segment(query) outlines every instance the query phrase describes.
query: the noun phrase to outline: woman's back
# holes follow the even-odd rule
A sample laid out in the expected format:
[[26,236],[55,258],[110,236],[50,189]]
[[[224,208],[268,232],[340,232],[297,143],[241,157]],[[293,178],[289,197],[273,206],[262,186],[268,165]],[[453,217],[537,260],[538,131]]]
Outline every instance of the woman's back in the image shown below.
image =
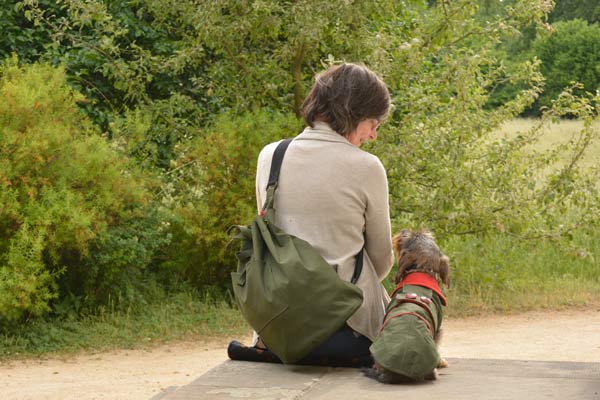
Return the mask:
[[[363,271],[357,285],[363,290],[365,299],[362,307],[348,322],[352,328],[370,338],[374,338],[388,298],[378,282],[387,275],[392,264],[387,181],[384,168],[376,157],[352,145],[347,139],[333,131],[326,123],[316,122],[314,128],[309,127],[293,140],[283,160],[275,202],[277,225],[288,233],[307,241],[317,249],[327,262],[335,268],[342,279],[349,281],[354,271],[355,257],[366,242]],[[266,146],[259,156],[257,172],[257,200],[260,209],[266,197],[266,189],[272,156],[276,143]]]

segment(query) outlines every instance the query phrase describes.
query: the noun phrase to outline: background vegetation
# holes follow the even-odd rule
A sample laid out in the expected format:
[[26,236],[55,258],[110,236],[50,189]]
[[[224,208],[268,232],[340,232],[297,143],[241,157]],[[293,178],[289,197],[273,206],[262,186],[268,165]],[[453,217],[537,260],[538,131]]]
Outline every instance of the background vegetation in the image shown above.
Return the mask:
[[[395,110],[380,130],[380,140],[366,148],[381,158],[388,172],[394,230],[405,227],[433,229],[454,264],[453,286],[449,293],[454,315],[596,304],[600,289],[599,249],[598,146],[598,14],[585,2],[537,0],[460,0],[445,2],[417,0],[207,1],[136,0],[100,1],[0,0],[0,57],[5,60],[0,70],[0,322],[4,353],[62,348],[61,332],[104,332],[105,322],[126,332],[125,337],[179,337],[185,331],[205,333],[205,326],[217,326],[215,313],[227,314],[229,274],[235,263],[225,250],[227,226],[250,220],[255,213],[254,172],[257,154],[266,143],[296,134],[302,127],[298,111],[315,73],[340,60],[364,62],[380,74],[391,89]],[[92,348],[99,339],[82,339],[76,346]],[[520,116],[537,117],[515,127],[514,120]],[[225,318],[224,323],[239,327],[244,325]]]

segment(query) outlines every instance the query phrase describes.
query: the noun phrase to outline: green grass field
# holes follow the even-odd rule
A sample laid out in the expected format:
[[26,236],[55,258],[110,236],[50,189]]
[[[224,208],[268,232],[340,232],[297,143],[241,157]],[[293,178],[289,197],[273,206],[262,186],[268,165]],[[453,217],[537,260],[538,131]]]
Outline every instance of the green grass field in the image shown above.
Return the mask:
[[[452,315],[462,316],[491,313],[513,313],[534,310],[576,308],[600,305],[600,227],[593,227],[572,234],[572,240],[558,238],[530,241],[500,234],[484,238],[473,237],[452,239],[445,250],[452,260],[454,285],[449,291],[450,306],[448,311]],[[546,127],[532,150],[541,151],[548,150],[569,140],[583,127],[583,122],[566,120]],[[510,136],[527,132],[540,121],[531,119],[516,119],[505,124],[496,135]],[[600,165],[600,143],[595,142],[582,158],[582,166],[591,168]],[[593,129],[600,130],[600,124],[596,123]]]
[[[552,123],[543,130],[539,141],[535,146],[535,150],[543,151],[564,143],[571,139],[575,134],[583,128],[583,122],[575,120],[563,120],[559,123]],[[540,122],[536,119],[527,119],[521,118],[509,121],[502,126],[497,135],[509,137],[521,133],[527,132]],[[584,154],[582,161],[582,165],[588,167],[598,166],[600,162],[600,141],[592,144],[588,152]],[[597,131],[600,130],[600,121],[593,126]]]
[[448,292],[450,305],[449,310],[450,315],[464,316],[478,314],[501,313],[514,313],[535,310],[555,310],[600,305],[600,267],[598,263],[600,251],[600,229],[577,233],[570,244],[563,240],[550,240],[531,242],[499,235],[481,239],[457,240],[452,241],[446,250],[450,256],[453,264],[453,284]]
[[[550,310],[592,307],[600,307],[600,227],[574,233],[571,241],[557,239],[534,242],[503,235],[484,237],[458,237],[445,243],[443,250],[451,259],[452,271],[452,285],[447,292],[449,303],[447,314],[455,317],[499,313],[505,314],[536,310]],[[139,348],[172,341],[248,336],[250,329],[233,304],[232,299],[219,296],[202,296],[190,289],[184,289],[178,295],[158,295],[152,303],[123,309],[115,307],[101,309],[98,313],[83,318],[33,322],[15,331],[5,332],[0,337],[0,359],[36,356],[46,353],[57,353],[125,348]],[[569,138],[582,125],[576,121],[567,121],[551,125],[540,141],[538,148],[549,148]],[[535,120],[515,120],[505,125],[498,135],[512,135],[531,128]],[[596,145],[595,150],[586,155],[585,162],[588,166],[597,165],[600,160],[600,147]],[[392,287],[392,283],[388,281],[385,286]]]

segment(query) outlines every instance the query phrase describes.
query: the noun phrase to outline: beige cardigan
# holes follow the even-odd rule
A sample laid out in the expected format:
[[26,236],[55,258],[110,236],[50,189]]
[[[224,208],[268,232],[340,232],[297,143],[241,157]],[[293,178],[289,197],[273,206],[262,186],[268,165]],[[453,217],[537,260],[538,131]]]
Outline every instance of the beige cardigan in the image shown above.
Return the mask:
[[[313,128],[307,127],[290,145],[283,160],[275,202],[277,225],[287,232],[307,241],[317,249],[328,263],[334,267],[341,278],[350,282],[355,266],[355,257],[363,246],[363,229],[367,238],[362,273],[357,283],[363,292],[364,300],[362,306],[348,321],[349,327],[374,341],[384,316],[385,308],[390,299],[380,282],[388,275],[393,263],[387,177],[383,166],[377,157],[354,146],[324,123],[318,121]],[[272,155],[278,143],[270,143],[259,154],[256,181],[257,206],[261,209],[266,198],[266,187],[268,180]]]

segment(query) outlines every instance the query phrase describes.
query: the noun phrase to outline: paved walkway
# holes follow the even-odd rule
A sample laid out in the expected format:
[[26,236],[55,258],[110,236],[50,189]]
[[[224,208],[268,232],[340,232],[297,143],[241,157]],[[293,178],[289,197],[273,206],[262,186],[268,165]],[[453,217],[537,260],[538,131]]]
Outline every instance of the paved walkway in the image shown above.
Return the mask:
[[227,400],[231,399],[268,400],[328,400],[332,399],[357,400],[387,400],[394,398],[405,400],[448,399],[506,400],[511,399],[529,399],[600,400],[600,363],[523,361],[450,358],[450,368],[440,370],[436,381],[407,385],[385,385],[363,376],[360,370],[340,368],[288,366],[235,361],[226,361],[186,386],[170,388],[152,400]]

